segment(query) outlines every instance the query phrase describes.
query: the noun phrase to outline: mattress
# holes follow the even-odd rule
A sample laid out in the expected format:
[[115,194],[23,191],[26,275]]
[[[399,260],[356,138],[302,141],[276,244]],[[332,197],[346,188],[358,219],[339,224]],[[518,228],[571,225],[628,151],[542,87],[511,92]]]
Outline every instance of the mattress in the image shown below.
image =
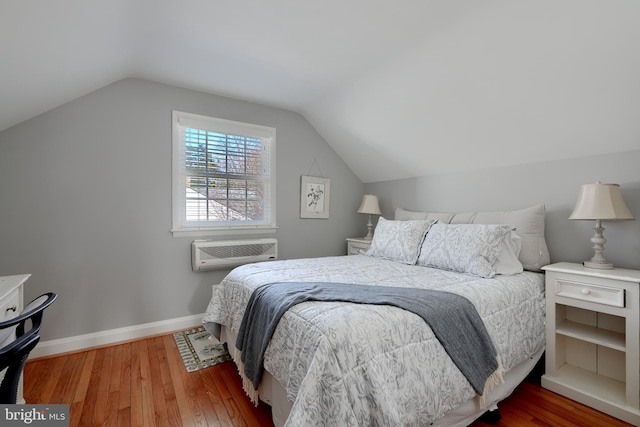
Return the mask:
[[[372,425],[421,426],[436,422],[455,409],[478,398],[471,386],[450,359],[427,324],[416,315],[394,307],[334,302],[306,302],[291,308],[282,318],[265,353],[264,367],[283,388],[291,407],[285,426],[340,425]],[[525,272],[511,276],[498,276],[490,279],[419,266],[411,266],[361,255],[278,261],[246,265],[233,270],[215,290],[202,323],[212,331],[216,325],[224,325],[233,335],[237,334],[247,301],[254,289],[262,284],[285,281],[322,281],[432,289],[456,293],[465,297],[474,304],[494,343],[506,373],[539,355],[544,347],[544,277],[541,273]],[[232,353],[236,343],[228,343]]]

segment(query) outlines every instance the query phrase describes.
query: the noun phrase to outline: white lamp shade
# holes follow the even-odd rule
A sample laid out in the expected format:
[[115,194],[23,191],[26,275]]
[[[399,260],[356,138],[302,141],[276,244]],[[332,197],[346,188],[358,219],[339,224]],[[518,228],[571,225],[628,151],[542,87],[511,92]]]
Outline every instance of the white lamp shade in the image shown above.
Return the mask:
[[597,220],[610,221],[633,220],[634,218],[624,201],[618,184],[609,184],[598,183],[582,185],[575,207],[569,219],[576,220]]
[[360,206],[357,212],[359,213],[381,215],[381,210],[380,210],[378,197],[374,195],[364,195]]

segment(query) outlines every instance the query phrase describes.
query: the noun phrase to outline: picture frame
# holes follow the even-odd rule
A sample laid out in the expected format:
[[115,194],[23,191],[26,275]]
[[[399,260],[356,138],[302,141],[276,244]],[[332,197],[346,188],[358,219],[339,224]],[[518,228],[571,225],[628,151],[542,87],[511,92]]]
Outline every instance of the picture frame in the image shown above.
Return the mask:
[[300,218],[307,218],[328,219],[330,207],[330,178],[307,176],[301,176],[300,214]]

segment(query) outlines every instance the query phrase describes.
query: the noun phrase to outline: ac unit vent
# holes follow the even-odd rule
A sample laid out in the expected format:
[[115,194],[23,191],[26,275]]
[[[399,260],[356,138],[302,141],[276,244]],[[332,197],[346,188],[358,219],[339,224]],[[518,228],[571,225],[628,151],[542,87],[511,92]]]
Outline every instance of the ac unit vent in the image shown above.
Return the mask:
[[277,259],[277,239],[258,239],[256,240],[209,241],[205,240],[195,240],[192,244],[192,269],[195,271],[202,271],[227,268],[253,262],[257,262]]

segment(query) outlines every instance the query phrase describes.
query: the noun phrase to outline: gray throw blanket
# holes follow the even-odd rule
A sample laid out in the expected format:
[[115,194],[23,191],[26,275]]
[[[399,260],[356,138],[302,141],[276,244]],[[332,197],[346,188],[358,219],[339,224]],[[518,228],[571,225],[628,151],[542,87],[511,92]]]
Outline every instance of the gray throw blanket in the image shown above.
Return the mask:
[[263,371],[263,362],[264,354],[275,329],[281,317],[288,309],[297,304],[308,301],[336,301],[367,304],[395,306],[414,313],[422,318],[429,325],[449,356],[481,397],[497,384],[502,383],[502,368],[495,348],[482,320],[471,302],[462,296],[449,292],[412,288],[358,285],[341,283],[321,282],[284,282],[264,285],[254,290],[248,302],[238,334],[236,346],[241,352],[243,374],[257,391]]

